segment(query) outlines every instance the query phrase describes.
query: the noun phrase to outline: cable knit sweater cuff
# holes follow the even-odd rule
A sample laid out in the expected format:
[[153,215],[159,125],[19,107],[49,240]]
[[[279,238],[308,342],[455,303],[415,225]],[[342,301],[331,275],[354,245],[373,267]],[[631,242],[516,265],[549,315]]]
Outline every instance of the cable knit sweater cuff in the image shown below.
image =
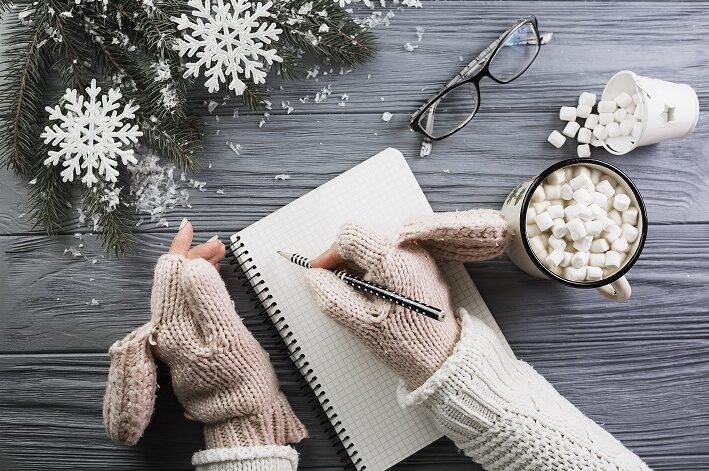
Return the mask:
[[205,424],[204,429],[205,444],[207,448],[242,447],[248,447],[260,445],[284,445],[288,443],[297,443],[307,436],[307,430],[294,413],[283,393],[279,392],[267,411],[258,416],[240,417],[233,418],[219,424]]
[[587,417],[562,396],[528,364],[515,358],[490,328],[482,321],[461,310],[462,324],[461,337],[452,354],[444,363],[423,385],[411,392],[402,381],[398,389],[398,400],[403,407],[420,404],[428,410],[439,430],[454,441],[461,450],[489,471],[520,471],[566,469],[617,471],[645,471],[649,469],[642,461],[605,430]]
[[209,449],[195,453],[191,459],[196,471],[297,471],[298,455],[294,449],[288,446],[267,445],[263,446],[224,448],[217,448]]

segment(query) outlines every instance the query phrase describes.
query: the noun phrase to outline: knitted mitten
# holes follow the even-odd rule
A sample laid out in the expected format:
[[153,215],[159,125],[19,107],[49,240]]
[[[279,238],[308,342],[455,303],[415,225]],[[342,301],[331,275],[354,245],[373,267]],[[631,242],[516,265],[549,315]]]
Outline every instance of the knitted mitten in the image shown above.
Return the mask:
[[375,353],[412,386],[420,385],[449,357],[458,338],[459,325],[455,318],[447,285],[428,249],[458,258],[466,254],[469,259],[477,260],[489,258],[502,252],[507,235],[507,224],[498,211],[478,210],[437,216],[432,219],[415,221],[405,227],[399,238],[394,242],[355,225],[347,225],[340,232],[334,244],[344,260],[364,272],[364,278],[375,281],[397,292],[441,309],[447,314],[443,321],[433,320],[404,308],[377,298],[373,299],[360,292],[351,289],[329,271],[317,269],[308,271],[307,280],[321,308],[335,319],[348,327]]
[[221,277],[212,265],[203,259],[189,260],[177,255],[163,255],[156,265],[151,304],[152,320],[112,346],[110,352],[112,361],[104,403],[104,423],[109,436],[118,442],[135,444],[142,434],[152,413],[156,383],[153,355],[169,366],[174,391],[184,408],[186,417],[203,423],[206,450],[196,454],[193,461],[199,467],[233,462],[233,466],[218,469],[295,469],[297,454],[288,447],[274,451],[274,446],[297,442],[306,436],[306,430],[295,415],[279,387],[274,371],[265,352],[239,319]]
[[323,311],[352,331],[377,355],[404,379],[399,388],[399,401],[404,407],[419,403],[428,410],[441,431],[453,440],[465,453],[490,471],[615,470],[647,470],[641,460],[567,401],[527,363],[517,360],[497,335],[481,321],[462,312],[455,322],[447,287],[431,254],[447,259],[478,260],[495,256],[503,250],[509,230],[499,212],[483,210],[440,214],[415,220],[403,227],[394,243],[356,226],[345,226],[334,244],[341,257],[364,272],[364,276],[424,302],[445,309],[448,316],[444,322],[439,322],[353,290],[327,270],[310,270],[307,275],[310,288]]

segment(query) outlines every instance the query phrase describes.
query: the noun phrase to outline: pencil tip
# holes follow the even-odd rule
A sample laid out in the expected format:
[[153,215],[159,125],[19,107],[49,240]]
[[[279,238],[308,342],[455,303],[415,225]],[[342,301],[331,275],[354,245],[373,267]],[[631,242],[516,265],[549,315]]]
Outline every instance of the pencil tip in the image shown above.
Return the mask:
[[277,251],[278,254],[287,259],[290,259],[291,255],[291,254],[288,253],[283,251]]

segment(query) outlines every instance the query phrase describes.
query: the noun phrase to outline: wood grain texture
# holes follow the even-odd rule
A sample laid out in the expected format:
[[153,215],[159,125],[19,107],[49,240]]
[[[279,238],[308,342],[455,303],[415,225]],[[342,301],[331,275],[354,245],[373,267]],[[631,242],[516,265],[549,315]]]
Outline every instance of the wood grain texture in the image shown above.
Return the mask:
[[[609,342],[593,345],[580,342],[564,344],[531,344],[517,350],[567,397],[591,417],[601,423],[657,470],[686,470],[687,457],[697,465],[709,467],[709,439],[701,431],[709,427],[709,417],[702,409],[709,399],[709,342],[699,340],[681,341],[652,341],[645,343]],[[0,356],[0,430],[0,447],[6,460],[18,469],[42,468],[65,469],[189,469],[189,455],[201,446],[199,425],[185,420],[169,386],[169,378],[165,371],[161,374],[156,414],[138,448],[128,448],[109,443],[103,430],[100,412],[108,361],[105,354],[65,355]],[[297,414],[308,426],[311,437],[298,446],[301,456],[301,469],[338,469],[339,458],[327,440],[327,432],[314,415],[309,391],[303,390],[289,374],[281,375],[282,386]],[[477,470],[444,439],[392,469],[415,470],[444,465],[455,470]]]
[[[191,104],[204,118],[209,130],[197,179],[207,181],[206,192],[191,191],[190,206],[169,212],[170,228],[142,225],[135,251],[120,261],[105,255],[92,234],[76,240],[72,234],[91,232],[72,216],[58,239],[44,238],[26,222],[26,183],[3,170],[0,176],[0,470],[190,469],[190,454],[202,445],[199,426],[185,420],[162,369],[157,411],[140,447],[127,448],[109,443],[103,431],[100,406],[108,364],[105,352],[110,344],[147,320],[153,263],[165,250],[178,221],[185,215],[195,223],[200,241],[216,233],[225,238],[390,145],[403,151],[435,211],[499,206],[511,188],[556,161],[576,156],[573,144],[556,150],[545,141],[551,129],[561,129],[557,108],[574,103],[581,90],[600,92],[607,79],[621,68],[694,86],[702,108],[709,104],[708,54],[709,2],[497,2],[457,0],[425,2],[423,10],[397,10],[390,26],[376,29],[381,51],[374,61],[344,76],[323,66],[317,80],[271,81],[273,110],[269,122],[259,129],[260,113],[243,111],[234,118],[235,98],[222,102],[211,115],[206,103],[214,98],[198,85],[191,94]],[[703,112],[691,137],[639,149],[622,158],[595,150],[593,156],[616,164],[638,184],[647,205],[651,224],[646,250],[629,276],[634,291],[630,303],[609,304],[593,292],[563,287],[522,274],[506,258],[467,267],[517,355],[531,363],[586,413],[606,426],[657,470],[709,470],[709,236],[709,113]],[[481,114],[457,135],[435,145],[431,157],[417,159],[421,138],[407,129],[409,114],[465,63],[489,43],[517,16],[536,13],[542,30],[556,33],[551,44],[544,47],[532,68],[516,82],[502,86],[483,81]],[[338,470],[342,467],[312,406],[310,391],[300,388],[297,374],[276,337],[229,269],[222,272],[244,322],[269,352],[287,394],[312,435],[300,445],[301,469]],[[443,439],[395,467],[398,471],[479,470]],[[313,94],[329,84],[334,92],[325,103],[313,104]],[[427,28],[415,53],[404,52],[403,43],[416,43],[416,26]],[[226,145],[227,141],[243,145],[238,158]],[[62,252],[70,245],[83,253],[78,258]],[[280,107],[282,99],[296,108],[290,116]],[[389,124],[380,119],[384,110],[395,114]],[[273,179],[282,172],[292,176],[287,182]],[[350,95],[345,107],[337,106],[343,93]]]

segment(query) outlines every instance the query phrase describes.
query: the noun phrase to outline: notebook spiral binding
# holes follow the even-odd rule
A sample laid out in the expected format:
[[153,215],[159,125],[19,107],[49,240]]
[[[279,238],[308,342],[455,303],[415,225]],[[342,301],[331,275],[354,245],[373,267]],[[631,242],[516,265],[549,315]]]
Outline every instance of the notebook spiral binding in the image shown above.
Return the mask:
[[273,333],[273,338],[280,336],[284,343],[283,353],[288,355],[300,372],[303,380],[300,389],[305,392],[310,388],[316,397],[309,400],[309,404],[314,404],[315,398],[319,404],[319,410],[317,416],[321,426],[326,426],[327,437],[336,449],[336,453],[341,459],[345,471],[366,471],[366,465],[361,464],[362,458],[357,457],[358,452],[355,446],[331,405],[326,392],[322,387],[309,364],[296,339],[292,338],[292,334],[279,309],[257,267],[238,234],[228,247],[227,256],[231,265],[236,265],[234,272],[239,274],[237,278],[242,281],[242,287],[248,287],[247,294],[251,294],[250,300],[259,310],[259,314],[266,314],[270,319],[270,323],[278,333]]

